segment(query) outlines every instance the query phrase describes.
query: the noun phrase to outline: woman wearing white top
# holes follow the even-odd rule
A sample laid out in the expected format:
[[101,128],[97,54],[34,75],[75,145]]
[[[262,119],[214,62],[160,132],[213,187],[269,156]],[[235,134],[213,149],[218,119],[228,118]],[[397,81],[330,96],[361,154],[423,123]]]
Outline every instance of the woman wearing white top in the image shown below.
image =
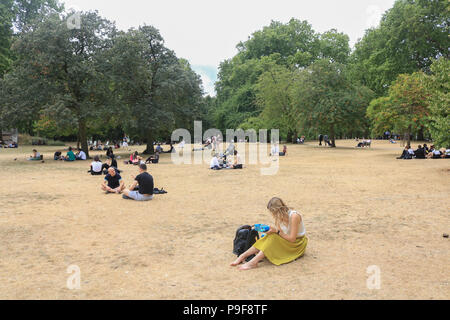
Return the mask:
[[94,160],[91,164],[91,170],[89,171],[87,171],[91,173],[91,175],[102,175],[102,171],[103,165],[99,158],[99,156],[95,156],[94,159]]
[[266,237],[259,239],[253,246],[234,261],[230,266],[236,266],[242,263],[248,257],[252,255],[256,255],[253,259],[239,267],[240,270],[247,270],[256,268],[259,262],[265,257],[273,264],[278,265],[288,263],[297,259],[304,254],[308,241],[305,230],[302,217],[299,213],[287,207],[283,201],[279,198],[275,197],[270,200],[267,206],[275,220],[275,227],[271,226]]

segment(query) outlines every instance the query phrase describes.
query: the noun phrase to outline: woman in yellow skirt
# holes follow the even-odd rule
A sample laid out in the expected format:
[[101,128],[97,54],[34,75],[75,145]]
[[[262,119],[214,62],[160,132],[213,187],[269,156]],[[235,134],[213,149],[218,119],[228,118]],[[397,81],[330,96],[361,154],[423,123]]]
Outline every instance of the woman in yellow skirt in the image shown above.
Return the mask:
[[256,268],[258,264],[263,258],[267,258],[272,264],[279,265],[288,263],[297,259],[304,254],[308,241],[302,217],[299,213],[287,207],[283,201],[279,198],[275,197],[269,201],[267,208],[271,213],[275,221],[275,227],[271,226],[266,237],[260,239],[248,250],[237,258],[230,266],[239,266],[248,256],[255,255],[253,259],[239,267],[240,270],[247,270]]

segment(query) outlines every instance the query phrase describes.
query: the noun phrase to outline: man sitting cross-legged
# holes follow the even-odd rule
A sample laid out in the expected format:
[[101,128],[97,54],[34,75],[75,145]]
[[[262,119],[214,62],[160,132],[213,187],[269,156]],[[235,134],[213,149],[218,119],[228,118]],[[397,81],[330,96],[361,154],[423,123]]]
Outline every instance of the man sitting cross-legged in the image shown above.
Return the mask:
[[118,194],[122,192],[125,188],[124,182],[123,181],[121,177],[116,171],[115,167],[110,167],[108,170],[108,174],[106,175],[104,180],[102,186],[101,185],[102,190],[108,193],[116,193]]
[[[153,195],[154,183],[153,178],[147,171],[147,164],[141,164],[138,166],[140,175],[136,176],[135,181],[130,187],[130,188],[123,191],[124,195],[122,196],[126,199],[132,199],[138,201],[147,201],[153,199]],[[138,186],[138,190],[134,190],[137,188]]]

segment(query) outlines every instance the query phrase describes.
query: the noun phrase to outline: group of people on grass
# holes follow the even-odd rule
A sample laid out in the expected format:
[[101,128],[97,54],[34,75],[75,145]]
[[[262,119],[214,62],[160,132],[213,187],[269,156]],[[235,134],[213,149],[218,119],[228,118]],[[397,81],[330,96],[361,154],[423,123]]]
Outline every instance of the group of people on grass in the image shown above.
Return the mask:
[[360,139],[356,139],[356,140],[358,143],[356,147],[358,148],[371,147],[371,141],[372,143],[371,139],[364,139],[360,141],[358,140]]
[[432,145],[429,148],[426,144],[422,145],[418,145],[418,147],[415,151],[409,144],[405,147],[400,157],[396,159],[407,159],[405,160],[414,159],[437,159],[450,158],[450,147],[446,149],[445,148],[439,149]]
[[127,189],[123,180],[118,171],[115,167],[110,167],[107,169],[107,173],[101,186],[101,189],[107,193],[123,194],[123,198],[128,199],[139,201],[148,201],[153,199],[154,187],[154,182],[153,178],[147,171],[147,164],[139,164],[138,168],[139,174],[135,178],[133,184]]
[[0,148],[18,148],[18,144],[16,142],[12,141],[8,142],[3,142],[5,141],[0,140]]
[[139,155],[138,151],[136,151],[130,155],[129,160],[124,161],[125,165],[126,164],[138,165],[143,163],[146,164],[155,164],[159,163],[160,153],[159,151],[156,151],[154,155],[149,156],[145,161],[143,157]]
[[212,156],[210,163],[210,169],[214,170],[229,169],[243,169],[243,166],[241,158],[237,150],[234,150],[233,153],[234,157],[234,161],[228,161],[227,158],[227,154],[222,154],[224,155],[220,156],[217,153]]
[[96,155],[93,161],[90,166],[90,170],[87,172],[92,174],[90,175],[105,175],[108,173],[108,169],[111,167],[115,168],[117,172],[119,172],[117,162],[114,156],[110,157],[107,157],[106,163],[102,163],[98,155]]
[[283,150],[284,151],[280,152],[278,143],[272,146],[270,155],[273,156],[287,156],[287,146],[285,145],[283,146]]
[[74,152],[72,147],[69,147],[68,151],[65,156],[59,150],[54,153],[54,160],[57,161],[59,160],[64,161],[70,161],[68,162],[80,160],[81,161],[86,161],[87,159],[86,153],[80,148],[77,149],[77,153]]

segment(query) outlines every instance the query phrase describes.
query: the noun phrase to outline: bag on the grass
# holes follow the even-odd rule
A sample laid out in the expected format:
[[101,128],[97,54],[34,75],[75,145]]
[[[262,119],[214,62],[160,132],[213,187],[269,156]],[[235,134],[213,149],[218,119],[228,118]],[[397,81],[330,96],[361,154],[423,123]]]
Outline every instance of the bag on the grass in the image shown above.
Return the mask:
[[164,190],[164,188],[158,189],[159,188],[154,188],[153,194],[166,194],[167,192],[168,191]]
[[[255,230],[249,225],[245,225],[238,228],[236,232],[235,238],[233,244],[233,253],[239,256],[250,248],[259,238],[259,233]],[[246,259],[247,263],[255,256],[253,255]]]

